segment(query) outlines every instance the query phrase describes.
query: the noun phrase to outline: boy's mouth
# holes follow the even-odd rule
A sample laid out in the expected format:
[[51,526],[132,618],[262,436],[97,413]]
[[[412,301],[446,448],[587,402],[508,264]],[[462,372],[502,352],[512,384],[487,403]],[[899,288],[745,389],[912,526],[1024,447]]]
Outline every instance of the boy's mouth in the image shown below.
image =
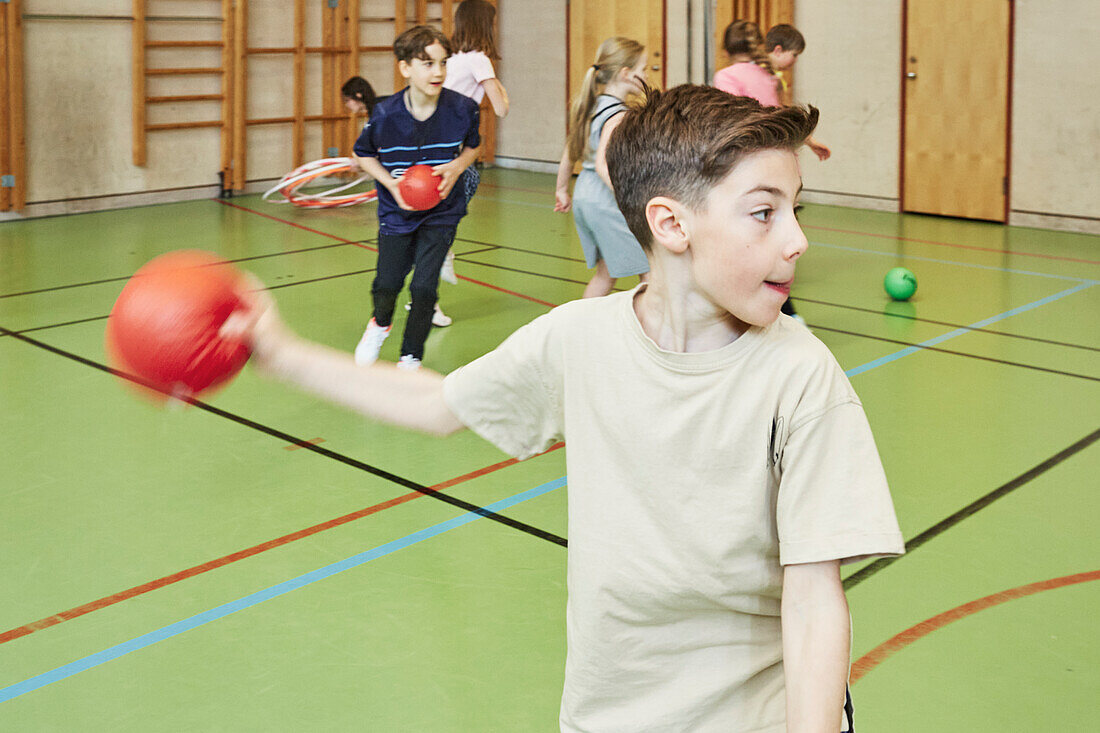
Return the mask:
[[781,293],[785,296],[789,296],[790,291],[793,283],[793,279],[782,282],[764,281],[768,287]]

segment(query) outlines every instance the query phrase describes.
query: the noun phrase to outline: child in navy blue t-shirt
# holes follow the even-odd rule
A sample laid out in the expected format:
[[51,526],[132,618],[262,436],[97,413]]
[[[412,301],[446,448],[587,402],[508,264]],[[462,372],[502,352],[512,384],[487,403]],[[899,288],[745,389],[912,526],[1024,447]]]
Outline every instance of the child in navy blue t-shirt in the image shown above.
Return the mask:
[[[395,302],[411,269],[414,273],[410,286],[411,308],[404,332],[399,367],[419,369],[437,298],[440,267],[454,239],[458,223],[466,212],[466,198],[456,183],[476,158],[480,144],[478,107],[471,99],[442,87],[452,46],[446,36],[433,27],[419,25],[402,33],[393,43],[400,73],[410,82],[407,88],[377,103],[353,150],[361,167],[375,178],[378,193],[379,245],[378,269],[372,288],[374,313],[354,353],[357,364],[373,363],[391,329]],[[430,210],[415,211],[402,200],[397,181],[406,169],[417,163],[431,165],[441,180],[439,191],[443,201]]]

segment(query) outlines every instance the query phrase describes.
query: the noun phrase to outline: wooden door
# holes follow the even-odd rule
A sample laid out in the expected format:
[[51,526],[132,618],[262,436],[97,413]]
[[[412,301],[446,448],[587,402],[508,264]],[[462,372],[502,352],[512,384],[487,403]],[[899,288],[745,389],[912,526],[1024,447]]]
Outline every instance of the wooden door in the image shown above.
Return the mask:
[[588,68],[594,61],[599,45],[606,39],[613,36],[623,36],[644,44],[648,55],[647,81],[650,85],[663,89],[665,85],[665,0],[574,0],[568,4],[568,105],[579,91]]
[[903,64],[902,207],[905,211],[998,221],[1007,221],[1010,28],[1012,0],[913,0],[906,3]]

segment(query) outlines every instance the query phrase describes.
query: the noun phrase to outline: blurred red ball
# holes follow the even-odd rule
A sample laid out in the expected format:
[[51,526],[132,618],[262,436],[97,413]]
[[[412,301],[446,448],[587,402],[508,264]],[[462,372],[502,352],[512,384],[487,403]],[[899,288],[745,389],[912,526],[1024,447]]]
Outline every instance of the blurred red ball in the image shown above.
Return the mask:
[[398,185],[401,196],[408,205],[417,210],[425,210],[430,209],[437,205],[441,200],[438,188],[441,182],[441,177],[434,173],[431,166],[420,164],[409,167],[399,180]]
[[197,250],[182,250],[159,256],[142,266],[123,288],[109,317],[105,335],[106,347],[115,367],[139,377],[156,391],[179,397],[197,396],[223,385],[240,371],[250,356],[250,349],[241,340],[219,337],[220,327],[234,311],[247,307],[241,296],[248,288],[243,274],[227,262],[211,253]]

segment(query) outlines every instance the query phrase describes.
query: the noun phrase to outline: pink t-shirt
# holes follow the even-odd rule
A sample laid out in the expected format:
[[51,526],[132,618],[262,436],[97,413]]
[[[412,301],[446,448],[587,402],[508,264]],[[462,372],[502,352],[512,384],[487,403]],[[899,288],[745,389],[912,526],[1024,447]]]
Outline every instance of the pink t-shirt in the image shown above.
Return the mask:
[[755,99],[765,106],[779,106],[777,79],[755,63],[747,62],[739,62],[717,71],[714,78],[714,86],[733,95],[750,97]]
[[484,89],[480,84],[485,80],[495,78],[495,74],[491,60],[482,52],[478,51],[454,53],[447,61],[447,75],[444,82],[444,87],[458,92],[473,99],[476,103],[480,104],[485,94]]

